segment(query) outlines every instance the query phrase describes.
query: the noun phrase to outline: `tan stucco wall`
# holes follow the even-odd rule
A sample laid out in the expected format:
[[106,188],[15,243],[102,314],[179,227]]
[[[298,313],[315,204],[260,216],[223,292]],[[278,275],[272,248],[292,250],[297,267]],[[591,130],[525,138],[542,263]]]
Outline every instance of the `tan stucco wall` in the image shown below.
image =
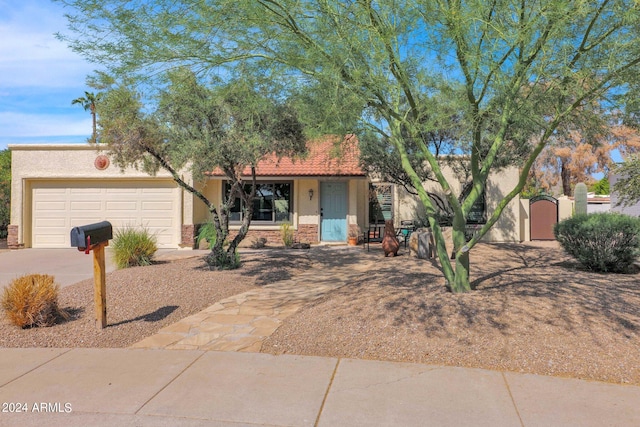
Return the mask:
[[520,211],[520,219],[521,217],[520,226],[520,234],[522,241],[531,241],[530,234],[530,199],[519,199]]
[[[295,227],[299,224],[312,225],[319,225],[320,198],[319,183],[318,179],[301,179],[297,180],[294,180],[294,191],[295,199],[294,210],[296,211],[296,215]],[[313,190],[313,197],[309,200],[309,190]]]
[[[195,188],[201,192],[209,201],[216,204],[220,202],[221,181],[215,180],[207,180],[195,184]],[[203,201],[193,195],[193,218],[194,224],[201,224],[207,222],[209,219],[209,212],[207,207]]]
[[[521,214],[519,196],[516,196],[503,211],[498,221],[484,237],[484,241],[507,242],[517,242],[522,241],[521,230]],[[502,198],[516,185],[519,174],[517,168],[508,168],[504,170],[490,175],[487,181],[485,198],[486,202],[487,216],[491,215]],[[409,220],[426,217],[424,207],[418,197],[410,194],[400,186],[396,186],[394,197],[396,197],[394,219],[397,225],[403,220]],[[459,194],[462,186],[451,168],[445,166],[443,173],[451,186],[454,193]],[[424,183],[424,188],[439,195],[445,199],[437,183],[428,181]]]
[[561,196],[558,200],[558,220],[559,222],[565,219],[572,217],[574,213],[574,201],[570,199],[566,196]]
[[368,219],[369,192],[369,180],[358,180],[357,183],[358,194],[357,209],[357,222],[358,226],[362,229],[367,225]]
[[[87,144],[38,144],[36,145],[9,145],[12,155],[11,224],[19,226],[19,241],[25,244],[25,232],[30,234],[31,202],[31,183],[37,180],[119,180],[172,179],[170,174],[164,171],[159,171],[156,177],[151,177],[147,173],[131,168],[121,169],[112,163],[104,170],[98,170],[94,164],[97,155],[105,153],[97,151],[95,147]],[[193,224],[193,198],[182,190],[181,224]],[[187,182],[191,183],[191,175],[187,172],[182,172],[183,179]]]

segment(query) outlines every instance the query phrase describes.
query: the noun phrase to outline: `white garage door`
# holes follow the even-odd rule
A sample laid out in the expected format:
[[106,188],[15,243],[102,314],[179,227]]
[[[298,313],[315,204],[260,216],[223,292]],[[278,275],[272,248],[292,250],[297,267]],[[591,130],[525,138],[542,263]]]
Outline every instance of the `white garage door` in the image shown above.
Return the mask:
[[135,227],[144,227],[157,238],[159,248],[177,248],[179,243],[181,223],[179,190],[173,181],[162,180],[144,181],[121,181],[111,182],[81,181],[35,182],[32,186],[32,247],[37,248],[70,248],[70,231],[72,227],[106,220],[113,224],[114,232],[119,228],[128,226]]

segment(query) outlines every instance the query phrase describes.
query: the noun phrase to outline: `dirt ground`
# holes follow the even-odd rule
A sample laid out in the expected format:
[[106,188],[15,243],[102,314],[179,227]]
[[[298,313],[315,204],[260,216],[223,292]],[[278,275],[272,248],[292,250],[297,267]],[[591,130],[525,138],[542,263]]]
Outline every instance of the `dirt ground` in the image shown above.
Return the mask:
[[482,244],[473,249],[471,257],[472,282],[476,290],[469,293],[454,295],[446,291],[444,281],[437,263],[415,259],[406,255],[395,258],[381,258],[375,271],[297,313],[286,321],[263,345],[262,351],[277,354],[285,353],[414,362],[495,369],[598,380],[619,383],[640,384],[640,275],[599,274],[584,270],[580,265],[564,254],[555,241],[536,244]]
[[345,265],[374,260],[376,268],[287,318],[280,327],[263,345],[262,352],[401,361],[474,367],[570,377],[640,385],[640,274],[600,274],[584,270],[554,243],[541,245],[519,244],[480,244],[471,251],[471,275],[475,291],[454,295],[447,291],[437,261],[416,259],[403,250],[397,258],[384,258],[381,247],[372,245],[370,253],[360,247],[340,250],[276,251],[268,249],[243,255],[243,268],[230,272],[217,272],[206,269],[202,259],[195,258],[113,272],[106,276],[110,326],[97,333],[92,321],[93,300],[91,279],[60,290],[59,304],[71,312],[72,320],[49,328],[19,329],[0,319],[0,347],[124,347],[156,332],[163,327],[213,304],[220,299],[313,269],[329,269],[337,263]]

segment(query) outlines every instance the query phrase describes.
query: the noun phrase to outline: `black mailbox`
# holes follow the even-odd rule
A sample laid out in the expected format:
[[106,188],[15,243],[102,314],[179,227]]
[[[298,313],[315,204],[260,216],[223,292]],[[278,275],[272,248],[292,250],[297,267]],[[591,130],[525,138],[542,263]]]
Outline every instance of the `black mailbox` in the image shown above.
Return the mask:
[[72,228],[70,234],[71,246],[76,247],[80,250],[88,250],[93,246],[107,241],[113,238],[112,225],[107,221],[100,222],[86,225]]

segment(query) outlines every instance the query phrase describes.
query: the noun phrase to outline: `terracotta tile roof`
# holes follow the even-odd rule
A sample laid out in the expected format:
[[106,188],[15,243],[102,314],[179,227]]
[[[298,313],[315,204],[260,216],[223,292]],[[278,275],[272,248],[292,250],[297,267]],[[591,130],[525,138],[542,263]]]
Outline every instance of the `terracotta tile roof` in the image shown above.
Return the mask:
[[[340,144],[337,138],[329,137],[319,140],[312,140],[307,143],[308,153],[302,158],[284,158],[278,159],[276,155],[272,154],[259,161],[256,170],[256,176],[285,176],[289,177],[294,176],[366,176],[366,172],[359,166],[359,153],[357,136],[349,135]],[[223,176],[224,174],[221,170],[217,169],[209,173],[210,176]],[[252,173],[248,166],[241,175],[248,176]]]

